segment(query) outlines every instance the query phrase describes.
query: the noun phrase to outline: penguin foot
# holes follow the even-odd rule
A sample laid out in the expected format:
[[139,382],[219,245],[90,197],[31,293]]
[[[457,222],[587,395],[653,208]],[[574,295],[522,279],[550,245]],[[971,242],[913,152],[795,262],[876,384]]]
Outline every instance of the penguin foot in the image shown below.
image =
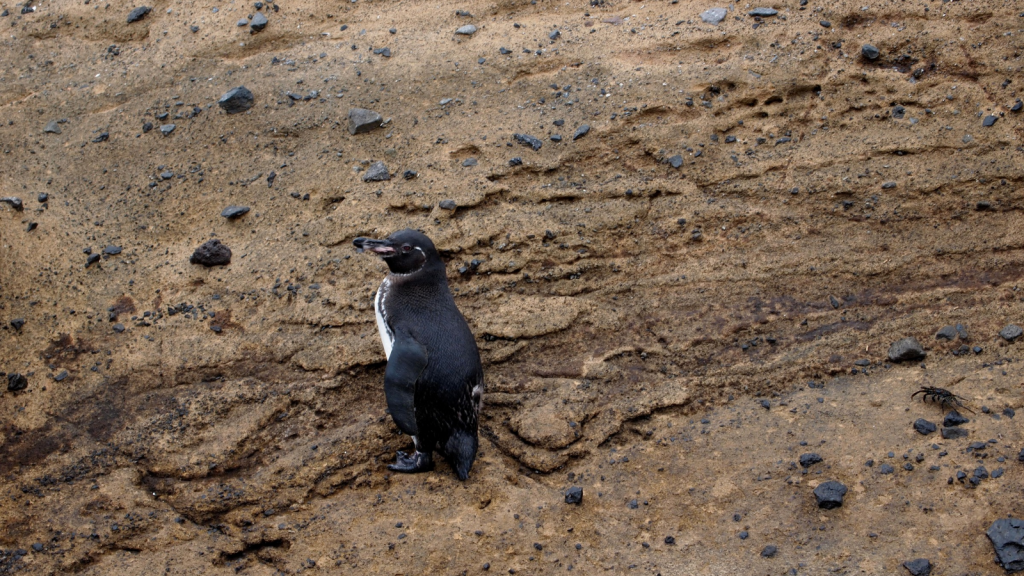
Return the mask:
[[431,454],[417,451],[410,455],[402,451],[398,451],[396,463],[388,466],[388,470],[405,473],[416,473],[429,471],[433,470],[434,466]]

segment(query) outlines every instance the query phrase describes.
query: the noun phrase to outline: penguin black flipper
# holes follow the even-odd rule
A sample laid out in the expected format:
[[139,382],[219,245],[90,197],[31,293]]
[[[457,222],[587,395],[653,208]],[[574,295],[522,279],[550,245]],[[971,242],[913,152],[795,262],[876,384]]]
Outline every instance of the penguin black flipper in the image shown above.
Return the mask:
[[427,363],[427,354],[425,349],[409,335],[396,335],[385,373],[384,388],[389,410],[394,421],[403,432],[412,436],[418,434],[418,429],[414,404],[416,384]]

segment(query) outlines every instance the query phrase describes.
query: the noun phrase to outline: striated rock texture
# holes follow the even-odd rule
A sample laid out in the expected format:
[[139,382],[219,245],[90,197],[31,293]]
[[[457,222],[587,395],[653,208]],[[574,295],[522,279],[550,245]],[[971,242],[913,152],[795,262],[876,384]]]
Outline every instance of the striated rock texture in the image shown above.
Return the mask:
[[[26,387],[0,393],[0,572],[43,574],[428,573],[563,574],[726,574],[754,560],[776,572],[897,574],[904,560],[929,556],[946,570],[988,574],[994,567],[983,527],[1019,510],[1021,426],[1003,410],[1020,408],[1024,347],[997,336],[1009,322],[1024,326],[1024,155],[1022,151],[1020,6],[991,0],[899,5],[873,0],[737,6],[715,26],[699,16],[713,4],[627,1],[403,3],[369,1],[194,4],[169,0],[132,25],[125,22],[132,5],[42,1],[0,17],[0,200],[0,236],[0,378],[22,374]],[[383,362],[372,302],[386,268],[374,258],[350,258],[352,238],[422,228],[443,252],[454,297],[478,338],[487,376],[479,459],[467,484],[456,483],[445,468],[418,476],[391,476],[384,466],[411,443],[393,427],[382,395]],[[951,388],[980,413],[948,439],[915,434],[910,422],[937,419],[944,409],[909,398],[921,385]],[[992,439],[985,463],[994,473],[973,491],[955,479],[970,443]],[[809,495],[820,471],[850,487],[841,508],[822,516]],[[888,362],[889,345],[909,334],[928,340],[927,365]],[[189,256],[211,237],[232,248],[229,266],[193,266]],[[389,119],[383,130],[351,135],[347,115],[357,107]],[[976,352],[930,335],[960,323],[970,327]],[[271,22],[257,35],[235,23],[259,12]],[[795,463],[810,450],[824,457],[805,476]],[[226,205],[251,208],[241,219],[220,217]],[[587,493],[578,506],[564,503],[569,486]],[[1005,475],[994,477],[997,457],[1006,456]],[[749,16],[757,6],[777,10],[774,16]],[[778,547],[771,560],[756,556],[768,544]],[[376,161],[387,167],[363,182]],[[60,132],[41,132],[55,118]]]

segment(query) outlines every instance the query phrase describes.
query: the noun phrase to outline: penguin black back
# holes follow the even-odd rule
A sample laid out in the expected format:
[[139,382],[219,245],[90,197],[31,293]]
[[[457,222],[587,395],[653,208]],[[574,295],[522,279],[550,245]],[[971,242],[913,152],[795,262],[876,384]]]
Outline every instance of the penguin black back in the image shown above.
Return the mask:
[[477,424],[483,387],[483,372],[475,340],[464,318],[456,306],[448,286],[444,264],[430,239],[422,233],[407,228],[383,240],[356,238],[353,244],[361,250],[369,250],[381,256],[391,270],[380,286],[375,302],[378,325],[388,361],[385,377],[385,392],[392,417],[401,430],[413,436],[415,451],[411,456],[399,451],[397,463],[388,467],[399,472],[418,472],[432,469],[432,451],[436,449],[447,459],[461,480],[467,477],[478,449]]

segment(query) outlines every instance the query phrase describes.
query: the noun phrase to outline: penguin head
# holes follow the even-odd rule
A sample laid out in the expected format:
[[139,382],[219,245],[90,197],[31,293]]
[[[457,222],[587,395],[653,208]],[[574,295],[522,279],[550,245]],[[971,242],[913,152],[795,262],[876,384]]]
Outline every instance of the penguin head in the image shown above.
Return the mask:
[[410,274],[418,271],[426,267],[432,268],[439,265],[443,270],[443,264],[433,243],[427,236],[420,232],[410,229],[406,229],[394,233],[384,240],[379,240],[361,237],[354,239],[353,244],[361,251],[367,250],[378,254],[385,262],[393,274]]

